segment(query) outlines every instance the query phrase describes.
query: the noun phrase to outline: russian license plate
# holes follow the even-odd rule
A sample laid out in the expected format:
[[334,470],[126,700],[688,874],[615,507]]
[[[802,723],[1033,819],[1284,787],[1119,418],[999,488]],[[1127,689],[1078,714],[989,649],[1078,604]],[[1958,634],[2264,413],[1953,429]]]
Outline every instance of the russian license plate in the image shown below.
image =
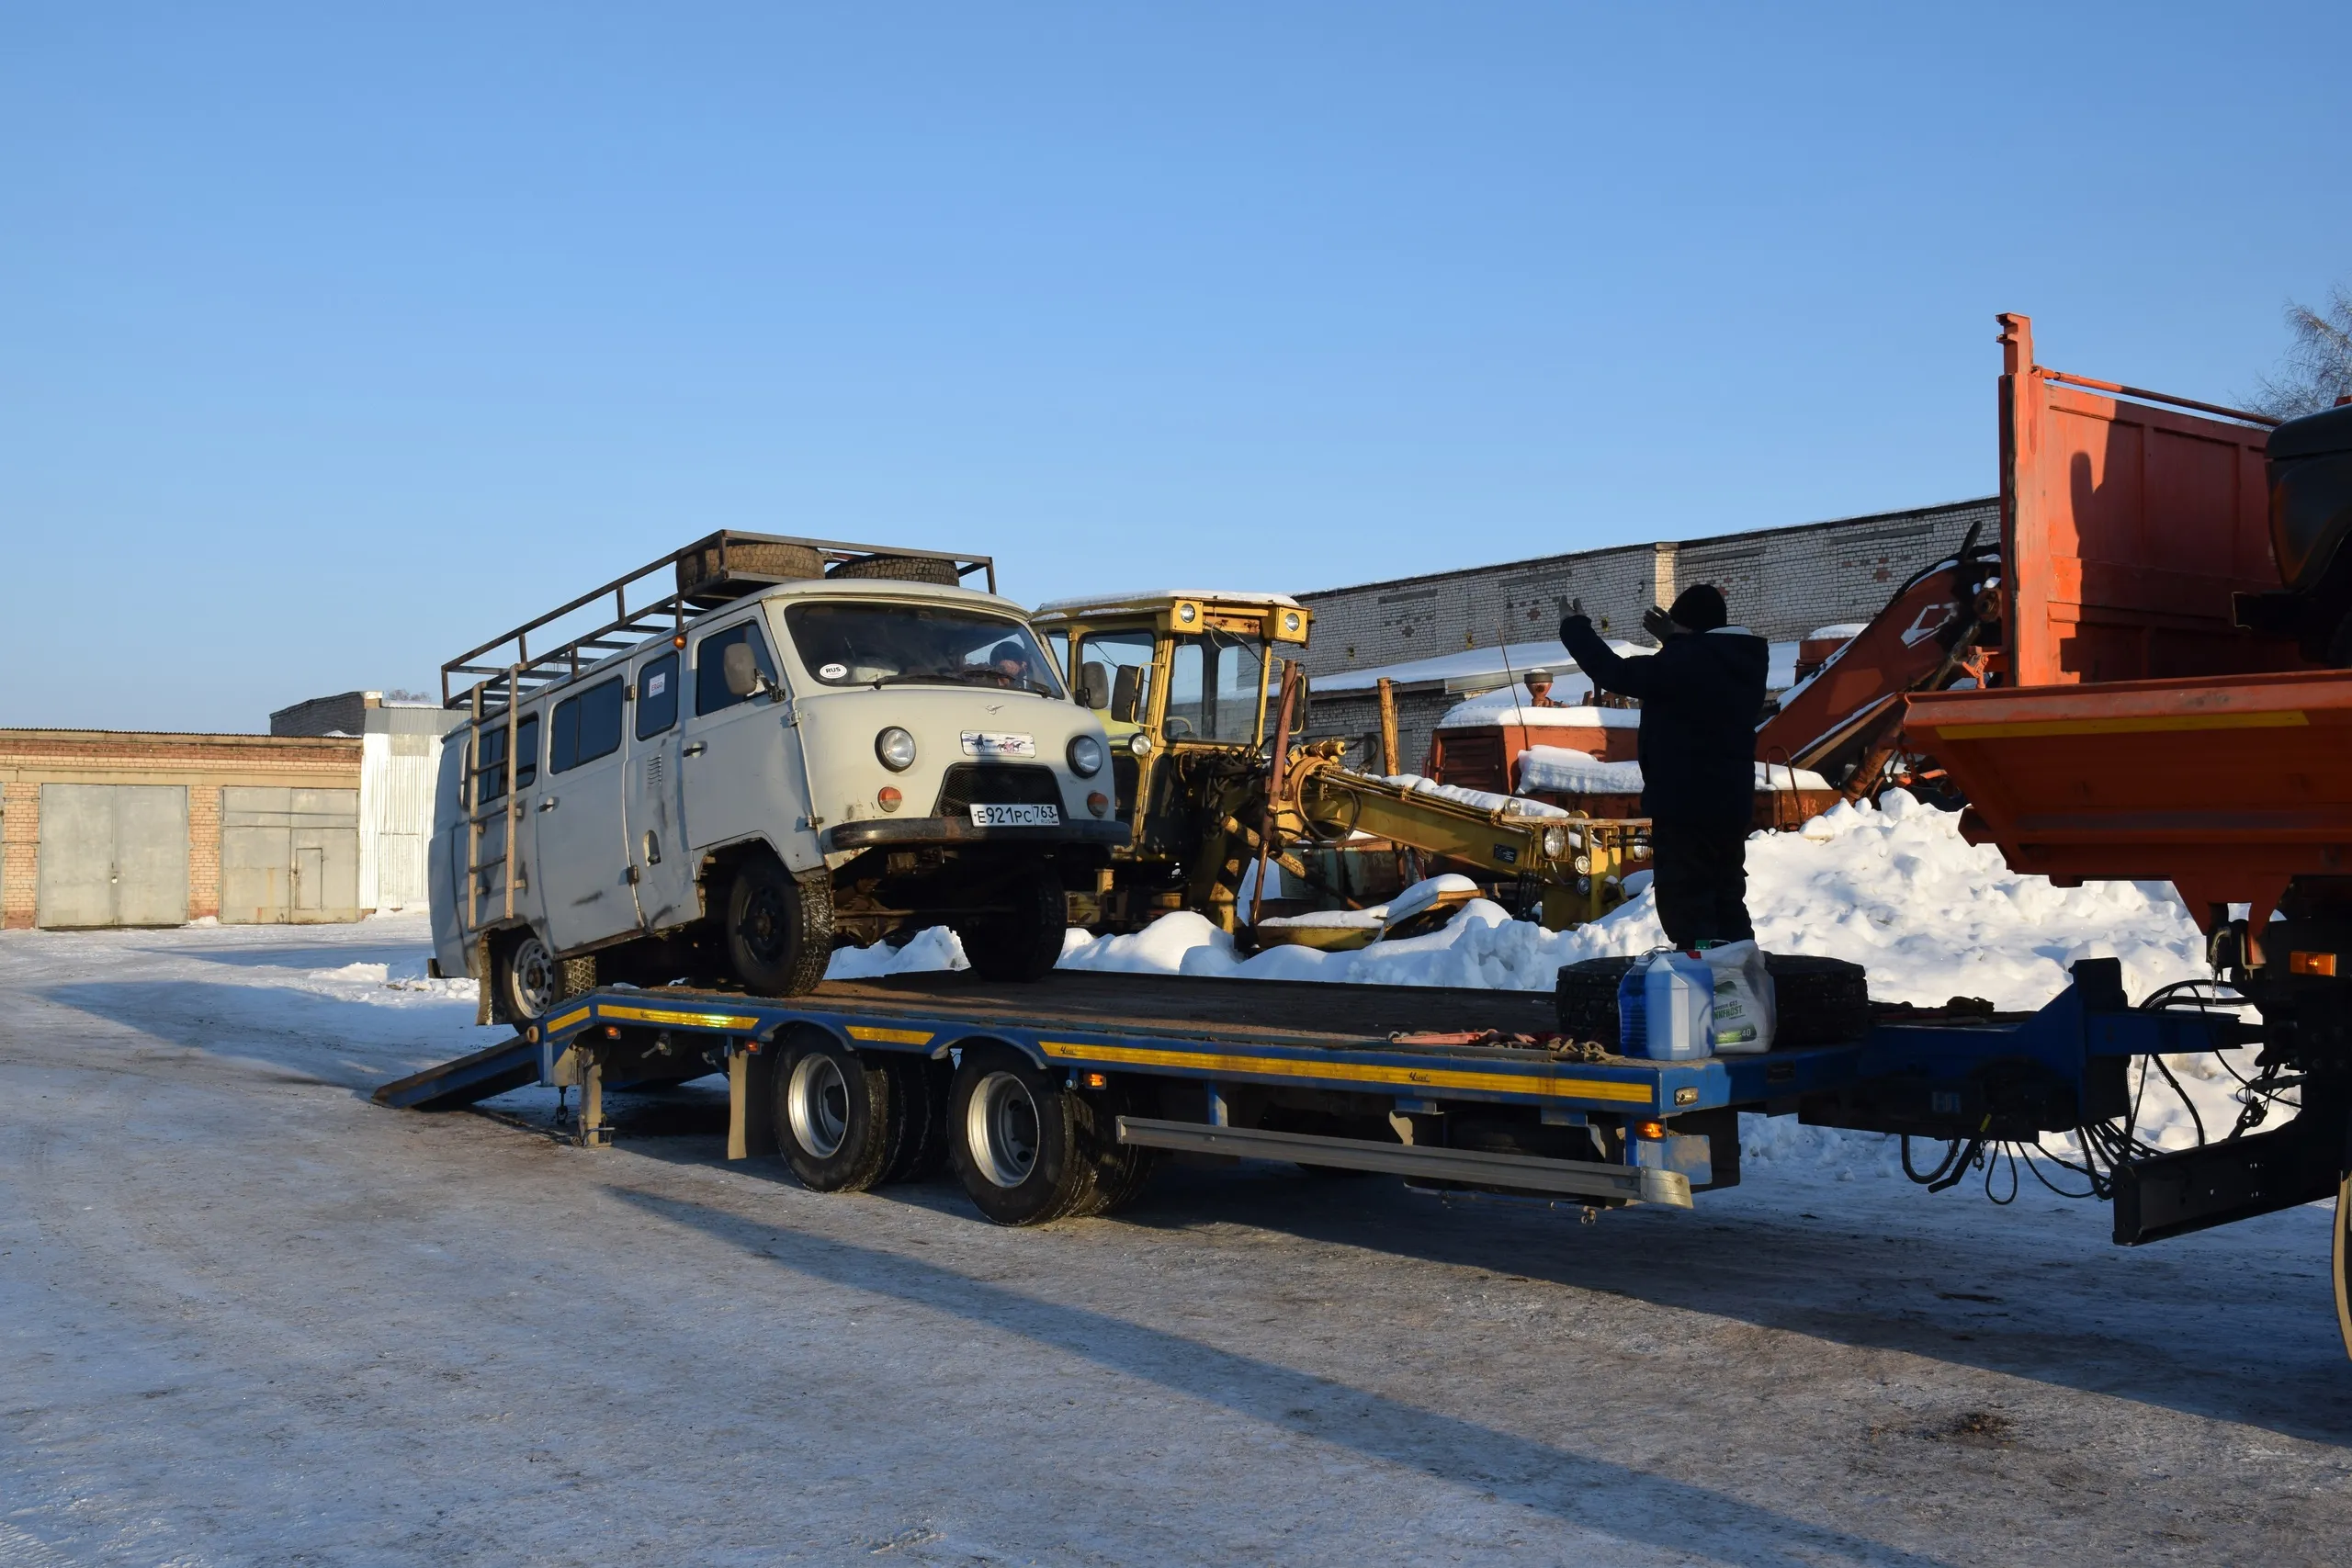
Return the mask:
[[1061,821],[1058,807],[1047,804],[994,804],[976,803],[968,807],[973,823],[980,827],[1058,827]]
[[1029,734],[967,731],[960,734],[962,755],[978,758],[1035,758],[1037,754],[1034,737]]

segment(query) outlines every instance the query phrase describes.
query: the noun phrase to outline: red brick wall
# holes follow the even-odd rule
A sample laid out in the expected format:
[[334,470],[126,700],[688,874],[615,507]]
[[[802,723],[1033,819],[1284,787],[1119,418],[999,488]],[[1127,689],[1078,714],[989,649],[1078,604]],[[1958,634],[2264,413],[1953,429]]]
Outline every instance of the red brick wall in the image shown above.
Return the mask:
[[44,783],[180,784],[187,789],[189,847],[188,909],[191,919],[219,915],[221,790],[229,786],[263,784],[356,790],[360,781],[362,742],[353,739],[187,735],[93,731],[0,730],[0,926],[17,930],[33,925],[37,909],[40,787]]

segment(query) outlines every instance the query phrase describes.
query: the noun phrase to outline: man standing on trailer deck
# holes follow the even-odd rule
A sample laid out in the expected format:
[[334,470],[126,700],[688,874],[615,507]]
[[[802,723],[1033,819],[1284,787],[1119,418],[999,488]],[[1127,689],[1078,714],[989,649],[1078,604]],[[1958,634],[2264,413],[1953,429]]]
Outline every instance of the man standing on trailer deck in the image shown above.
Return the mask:
[[1753,927],[1746,907],[1745,844],[1753,816],[1755,729],[1763,705],[1770,650],[1764,639],[1729,624],[1724,597],[1714,585],[1697,584],[1680,593],[1670,611],[1649,610],[1643,625],[1662,644],[1656,654],[1624,659],[1610,649],[1581,613],[1571,613],[1561,622],[1560,638],[1596,686],[1640,700],[1639,756],[1644,776],[1644,807],[1652,819],[1653,883],[1658,917],[1674,946],[1753,939]]

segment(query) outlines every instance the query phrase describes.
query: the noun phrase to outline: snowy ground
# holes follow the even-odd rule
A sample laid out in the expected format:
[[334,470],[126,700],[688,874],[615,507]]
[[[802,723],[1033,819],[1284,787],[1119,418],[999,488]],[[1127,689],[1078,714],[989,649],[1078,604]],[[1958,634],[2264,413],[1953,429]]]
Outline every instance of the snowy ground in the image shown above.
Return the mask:
[[376,1082],[479,1043],[463,988],[421,981],[423,924],[406,918],[341,929],[0,935],[0,1565],[92,1562],[1739,1563],[2313,1562],[2352,1556],[2352,1371],[2333,1342],[2319,1209],[2127,1253],[2106,1244],[2104,1211],[2027,1193],[2004,1210],[1964,1190],[1929,1198],[1844,1147],[1793,1146],[1691,1213],[1634,1209],[1601,1219],[1487,1201],[1443,1205],[1380,1179],[1317,1179],[1275,1168],[1170,1173],[1126,1215],[1016,1233],[980,1224],[949,1185],[826,1198],[718,1156],[724,1100],[714,1085],[619,1102],[618,1146],[584,1154],[545,1135],[548,1096],[526,1090],[479,1114],[391,1113],[365,1101]]

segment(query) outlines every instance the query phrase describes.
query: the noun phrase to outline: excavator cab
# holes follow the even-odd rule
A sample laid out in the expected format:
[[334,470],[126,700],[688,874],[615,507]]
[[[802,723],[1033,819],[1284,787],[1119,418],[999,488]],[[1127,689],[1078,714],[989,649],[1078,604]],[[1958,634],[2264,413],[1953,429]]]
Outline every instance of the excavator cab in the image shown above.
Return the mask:
[[1225,917],[1232,894],[1216,895],[1225,878],[1227,820],[1247,799],[1265,764],[1282,660],[1298,656],[1311,634],[1312,611],[1282,594],[1155,592],[1064,600],[1041,606],[1033,624],[1062,663],[1075,697],[1100,716],[1111,744],[1115,811],[1131,827],[1130,847],[1104,876],[1093,908],[1072,910],[1081,923],[1133,929],[1157,911],[1214,904]]

